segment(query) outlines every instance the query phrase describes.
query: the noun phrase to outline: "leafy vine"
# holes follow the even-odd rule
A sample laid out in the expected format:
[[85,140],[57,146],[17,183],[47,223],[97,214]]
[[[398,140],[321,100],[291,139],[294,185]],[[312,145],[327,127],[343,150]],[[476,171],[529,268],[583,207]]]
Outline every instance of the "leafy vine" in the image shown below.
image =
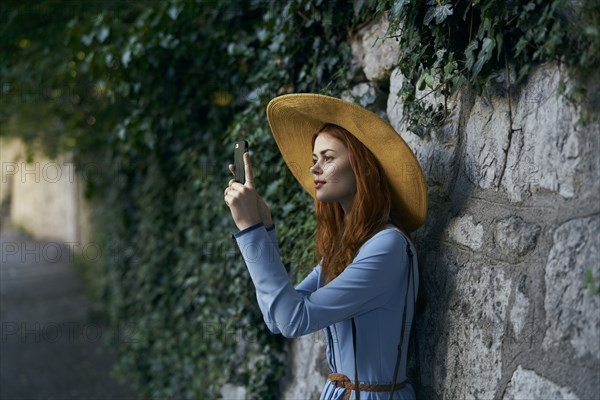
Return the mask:
[[12,132],[32,142],[35,137],[53,152],[71,151],[84,168],[87,198],[97,207],[96,235],[107,255],[101,265],[89,267],[97,298],[111,324],[118,329],[128,326],[128,338],[118,342],[119,360],[115,373],[133,383],[142,398],[217,398],[225,382],[247,387],[249,398],[278,398],[279,381],[285,373],[287,341],[266,331],[241,257],[229,235],[234,228],[222,202],[222,189],[229,178],[227,169],[233,142],[244,138],[250,141],[258,187],[274,212],[282,257],[292,276],[302,277],[317,260],[309,253],[314,225],[311,202],[288,171],[269,132],[264,113],[265,102],[281,93],[318,92],[338,96],[348,88],[349,40],[359,29],[385,13],[390,21],[388,35],[400,41],[399,69],[406,78],[401,91],[407,125],[418,135],[444,122],[446,103],[426,101],[431,97],[447,99],[466,85],[483,94],[506,93],[525,79],[534,64],[551,60],[567,67],[576,81],[563,93],[574,101],[597,106],[597,92],[585,87],[597,77],[600,58],[599,6],[597,1],[491,0],[364,0],[355,2],[312,0],[218,2],[185,0],[93,2],[72,12],[50,0],[33,0],[27,4],[8,5],[1,30],[4,107],[0,111],[1,133]]

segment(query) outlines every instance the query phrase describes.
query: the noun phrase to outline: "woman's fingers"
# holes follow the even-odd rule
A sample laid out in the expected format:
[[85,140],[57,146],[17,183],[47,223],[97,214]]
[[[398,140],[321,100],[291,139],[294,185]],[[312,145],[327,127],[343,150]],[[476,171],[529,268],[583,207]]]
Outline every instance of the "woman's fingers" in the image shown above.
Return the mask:
[[231,188],[232,185],[235,181],[235,179],[231,179],[228,183],[228,187],[224,190],[224,195],[226,195]]
[[250,187],[254,188],[253,175],[250,160],[249,152],[244,152],[243,157],[245,168],[245,177],[246,183],[248,183]]
[[233,200],[234,198],[238,196],[242,193],[248,191],[249,188],[236,181],[234,180],[236,179],[231,179],[229,182],[228,186],[224,191],[224,195],[226,199],[229,197],[229,200]]
[[[259,204],[258,196],[254,188],[253,179],[253,175],[251,167],[249,153],[245,152],[243,156],[245,171],[245,184],[241,184],[234,179],[230,180],[227,187],[224,192],[224,201],[231,211],[235,223],[240,230],[257,223],[263,220],[262,215],[266,213],[259,211]],[[228,168],[235,176],[235,164],[229,164]]]
[[[251,167],[249,156],[249,152],[244,152],[243,157],[245,168],[245,178],[246,182],[249,182],[251,187],[254,187],[253,180],[253,173]],[[230,171],[234,176],[235,174],[235,164],[229,164],[228,167]],[[229,185],[231,186],[231,180]]]
[[247,182],[243,185],[234,179],[230,179],[228,187],[224,190],[224,202],[230,209],[235,223],[240,230],[257,223],[262,220],[258,207],[257,195],[252,185]]

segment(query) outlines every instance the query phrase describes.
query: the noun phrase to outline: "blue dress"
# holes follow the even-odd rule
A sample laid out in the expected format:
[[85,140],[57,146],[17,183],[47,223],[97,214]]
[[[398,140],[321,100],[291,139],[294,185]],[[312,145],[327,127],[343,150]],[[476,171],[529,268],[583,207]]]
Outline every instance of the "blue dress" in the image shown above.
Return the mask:
[[[327,345],[326,350],[330,371],[345,374],[354,382],[355,372],[354,348],[352,338],[352,317],[356,325],[356,356],[359,384],[391,385],[398,352],[406,290],[408,286],[408,301],[401,360],[396,382],[401,383],[407,378],[406,369],[409,337],[414,310],[414,300],[418,292],[418,273],[416,251],[412,242],[394,225],[388,224],[361,246],[354,259],[337,278],[324,287],[320,262],[305,279],[294,288],[280,259],[278,245],[274,227],[268,230],[261,222],[231,235],[237,242],[256,289],[256,296],[266,324],[271,331],[289,338],[297,337],[321,330],[325,336]],[[320,400],[343,400],[346,389],[335,386],[327,379],[321,394]],[[411,384],[407,382],[403,389],[395,391],[392,398],[396,400],[416,400],[416,395]],[[370,392],[360,391],[360,398],[364,400],[389,399],[389,392]],[[411,249],[413,257],[413,269],[409,285],[407,242]],[[356,397],[352,390],[351,399]]]

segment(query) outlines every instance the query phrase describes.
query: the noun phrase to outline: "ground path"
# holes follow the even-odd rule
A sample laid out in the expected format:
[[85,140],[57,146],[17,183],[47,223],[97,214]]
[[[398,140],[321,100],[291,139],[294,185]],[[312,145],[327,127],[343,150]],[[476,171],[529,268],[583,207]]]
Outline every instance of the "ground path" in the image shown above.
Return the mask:
[[137,399],[132,390],[124,384],[120,384],[108,374],[115,361],[114,346],[106,345],[104,340],[110,333],[106,325],[91,318],[91,306],[85,294],[82,278],[78,270],[69,263],[70,254],[51,242],[38,242],[20,233],[9,231],[0,233],[0,317],[1,325],[0,350],[0,400],[34,399],[61,400],[78,400],[95,399],[100,400]]

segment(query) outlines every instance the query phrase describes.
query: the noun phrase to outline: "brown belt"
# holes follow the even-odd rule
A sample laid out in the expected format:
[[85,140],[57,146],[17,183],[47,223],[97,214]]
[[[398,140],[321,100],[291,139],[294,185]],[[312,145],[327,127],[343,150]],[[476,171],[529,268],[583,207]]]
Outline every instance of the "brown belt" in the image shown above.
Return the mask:
[[[351,382],[349,378],[345,375],[340,373],[329,373],[329,378],[333,385],[339,388],[345,388],[344,400],[349,400],[352,391],[356,389],[356,385]],[[361,391],[370,392],[390,392],[394,391],[399,390],[405,387],[405,383],[403,382],[401,383],[396,383],[393,387],[390,383],[390,385],[379,385],[359,384],[357,388]]]

